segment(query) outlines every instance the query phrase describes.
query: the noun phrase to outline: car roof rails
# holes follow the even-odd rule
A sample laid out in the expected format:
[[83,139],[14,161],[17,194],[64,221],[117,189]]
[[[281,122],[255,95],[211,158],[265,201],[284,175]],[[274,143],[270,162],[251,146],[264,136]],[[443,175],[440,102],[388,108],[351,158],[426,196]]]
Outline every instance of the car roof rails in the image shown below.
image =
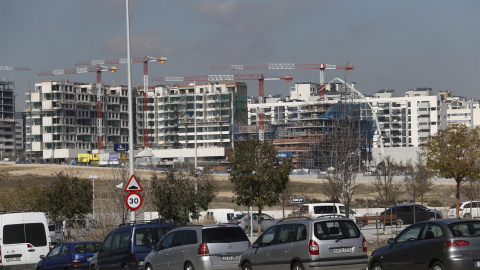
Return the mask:
[[291,220],[296,220],[301,219],[308,220],[312,220],[312,218],[304,216],[297,216],[293,217],[290,217],[284,218],[277,222],[281,222]]

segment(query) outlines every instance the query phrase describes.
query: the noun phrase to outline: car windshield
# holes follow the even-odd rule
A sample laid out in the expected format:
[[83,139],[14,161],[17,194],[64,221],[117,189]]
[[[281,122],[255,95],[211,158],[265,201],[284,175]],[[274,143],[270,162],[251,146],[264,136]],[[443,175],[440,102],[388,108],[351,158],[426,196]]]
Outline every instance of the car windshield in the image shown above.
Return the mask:
[[465,222],[460,222],[449,224],[449,227],[452,233],[455,237],[459,237],[472,236],[480,237],[480,221],[469,221]]

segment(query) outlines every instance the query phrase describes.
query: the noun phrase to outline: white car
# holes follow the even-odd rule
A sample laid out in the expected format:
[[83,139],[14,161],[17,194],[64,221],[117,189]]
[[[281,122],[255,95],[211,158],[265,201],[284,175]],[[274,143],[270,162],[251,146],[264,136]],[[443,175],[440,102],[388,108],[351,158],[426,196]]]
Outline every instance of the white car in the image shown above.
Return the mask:
[[[480,218],[480,201],[475,200],[473,201],[466,201],[460,202],[459,217],[462,218]],[[451,218],[455,218],[456,216],[456,203],[449,208],[448,213],[448,217]]]

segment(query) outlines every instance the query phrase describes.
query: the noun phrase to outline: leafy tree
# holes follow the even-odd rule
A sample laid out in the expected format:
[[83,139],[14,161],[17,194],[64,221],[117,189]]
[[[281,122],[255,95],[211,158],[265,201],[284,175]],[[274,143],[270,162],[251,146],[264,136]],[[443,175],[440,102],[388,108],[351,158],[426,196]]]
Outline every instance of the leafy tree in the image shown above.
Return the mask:
[[[394,182],[394,177],[397,173],[399,167],[394,160],[387,156],[383,162],[381,162],[382,170],[376,176],[373,182],[373,185],[377,194],[376,200],[384,207],[385,212],[389,205],[394,205],[402,191],[403,182]],[[384,223],[387,216],[384,216]],[[385,231],[385,225],[384,228]]]
[[433,186],[433,182],[429,175],[428,169],[426,167],[422,159],[420,153],[415,164],[414,164],[408,159],[405,169],[407,173],[404,179],[404,183],[408,194],[412,195],[414,203],[418,197],[421,197],[423,203],[423,195],[429,191],[430,191],[432,186]]
[[70,239],[70,229],[72,220],[76,218],[83,219],[87,213],[92,213],[92,195],[93,189],[92,182],[87,179],[80,179],[76,176],[70,175],[62,171],[58,173],[50,186],[45,186],[43,191],[46,209],[48,210],[50,217],[55,223],[63,220],[67,220],[67,239]]
[[237,142],[235,148],[230,164],[231,168],[230,176],[230,180],[234,185],[235,200],[238,205],[244,205],[250,207],[257,206],[259,215],[258,222],[258,233],[261,234],[261,214],[263,207],[272,206],[279,202],[280,195],[286,188],[289,181],[289,173],[292,165],[290,159],[283,159],[277,156],[277,151],[271,143],[266,141],[262,142],[249,138],[245,141]]
[[165,218],[174,220],[181,223],[188,223],[190,218],[195,219],[199,218],[200,209],[207,210],[209,204],[215,196],[215,192],[214,185],[211,183],[212,179],[211,175],[205,172],[198,175],[197,180],[197,191],[195,187],[194,175],[189,175],[173,170],[171,170],[159,177],[156,175],[152,176],[151,186],[153,193],[153,200],[159,215]]
[[422,146],[422,154],[426,160],[426,167],[430,169],[432,173],[437,173],[447,178],[453,178],[456,182],[456,217],[459,218],[459,212],[460,192],[461,182],[467,179],[475,179],[480,177],[480,126],[473,129],[461,124],[451,124],[445,129],[439,131],[436,135],[430,136],[428,141]]

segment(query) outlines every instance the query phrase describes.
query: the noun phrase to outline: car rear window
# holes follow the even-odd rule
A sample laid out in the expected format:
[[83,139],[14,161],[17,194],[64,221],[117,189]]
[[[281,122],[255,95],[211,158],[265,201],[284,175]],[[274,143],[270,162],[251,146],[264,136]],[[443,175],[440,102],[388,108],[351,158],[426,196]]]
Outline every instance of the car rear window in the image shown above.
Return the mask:
[[474,236],[480,236],[480,221],[470,221],[466,222],[461,222],[449,224],[449,227],[455,237]]
[[4,235],[3,243],[8,244],[29,243],[35,246],[46,246],[47,242],[45,230],[45,227],[43,223],[28,223],[26,224],[19,224],[5,225],[3,228],[3,237]]
[[248,238],[243,230],[239,227],[213,227],[211,228],[206,228],[202,230],[202,238],[203,243],[220,243],[237,242],[248,241]]
[[100,243],[82,243],[80,244],[75,244],[74,246],[76,255],[77,254],[81,254],[94,253],[100,250]]
[[357,238],[360,236],[360,232],[358,228],[353,221],[347,220],[332,220],[328,221],[321,221],[314,224],[314,233],[315,237],[321,240],[335,239],[352,238]]
[[323,214],[334,213],[336,212],[334,206],[332,205],[330,206],[315,206],[313,207],[314,211],[314,214]]
[[238,214],[240,215],[236,215],[233,219],[241,219],[246,215],[244,214]]

